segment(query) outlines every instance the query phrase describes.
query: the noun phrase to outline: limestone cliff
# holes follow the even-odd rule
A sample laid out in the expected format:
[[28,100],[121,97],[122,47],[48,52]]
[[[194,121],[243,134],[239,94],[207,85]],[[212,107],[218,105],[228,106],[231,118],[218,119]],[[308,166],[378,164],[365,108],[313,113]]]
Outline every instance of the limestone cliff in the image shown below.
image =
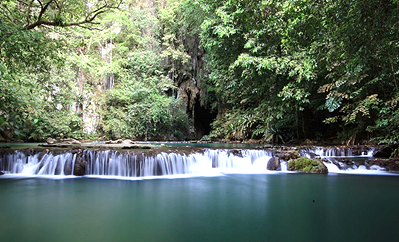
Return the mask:
[[184,48],[190,57],[190,61],[188,65],[181,66],[180,73],[173,78],[174,84],[178,90],[174,97],[178,98],[179,97],[183,99],[186,106],[186,112],[192,120],[192,138],[200,138],[204,135],[209,134],[211,122],[216,118],[216,114],[211,112],[205,105],[205,100],[206,92],[204,80],[205,74],[205,68],[204,49],[202,48],[198,34],[190,37],[186,37],[183,41]]

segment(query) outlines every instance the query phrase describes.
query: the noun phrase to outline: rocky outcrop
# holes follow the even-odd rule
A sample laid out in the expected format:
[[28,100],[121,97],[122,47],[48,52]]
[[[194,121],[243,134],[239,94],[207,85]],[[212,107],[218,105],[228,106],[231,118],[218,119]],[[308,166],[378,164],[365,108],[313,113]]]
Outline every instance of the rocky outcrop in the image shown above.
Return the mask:
[[83,156],[83,151],[81,150],[79,150],[77,154],[77,155],[74,168],[74,175],[77,176],[84,176],[85,174],[86,163],[85,162]]
[[267,170],[278,170],[280,166],[280,159],[277,157],[274,157],[270,158],[270,159],[267,164]]
[[[394,151],[399,149],[399,144],[394,144],[392,145],[388,145],[381,148],[375,151],[374,155],[373,156],[377,158],[390,158]],[[398,153],[397,156],[399,155]]]
[[120,139],[116,140],[111,140],[105,141],[105,144],[121,144],[128,145],[135,144],[135,142],[131,140],[127,139],[121,140],[123,139]]
[[328,174],[328,170],[321,160],[316,159],[312,159],[304,157],[301,157],[294,160],[290,160],[288,163],[288,170],[291,171],[296,171],[306,173]]
[[384,159],[378,158],[377,159],[373,159],[368,161],[369,164],[376,165],[383,168],[387,171],[392,172],[399,172],[399,158],[388,159]]
[[61,140],[61,143],[64,144],[80,144],[81,142],[75,139],[69,138],[71,139],[65,139]]
[[65,147],[71,145],[80,145],[81,143],[81,142],[77,140],[72,138],[62,139],[47,138],[46,142],[48,143],[44,144],[40,145],[40,146],[47,147]]
[[198,33],[191,36],[186,36],[182,40],[181,44],[184,46],[186,54],[190,57],[189,63],[184,65],[174,66],[175,70],[170,72],[169,76],[173,81],[177,91],[173,90],[170,91],[170,95],[183,100],[183,104],[189,117],[193,121],[187,139],[199,139],[204,135],[209,134],[210,130],[210,125],[216,117],[216,113],[212,113],[205,105],[206,88],[203,79],[205,75],[205,61],[204,56],[205,52],[200,42],[199,34]]
[[46,142],[47,140],[47,144],[51,144],[49,145],[54,144],[58,143],[58,141],[57,140],[50,137],[48,138],[47,138]]
[[279,147],[274,149],[275,156],[276,156],[283,160],[287,161],[299,158],[300,157],[299,152],[299,151],[291,147]]

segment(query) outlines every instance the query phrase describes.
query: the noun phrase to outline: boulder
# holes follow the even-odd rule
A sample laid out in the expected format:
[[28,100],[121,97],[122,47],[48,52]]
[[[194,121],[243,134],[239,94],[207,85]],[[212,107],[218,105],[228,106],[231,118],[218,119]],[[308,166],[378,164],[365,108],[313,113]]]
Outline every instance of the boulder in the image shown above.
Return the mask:
[[291,171],[296,171],[306,173],[310,173],[327,174],[328,170],[321,160],[316,159],[312,159],[305,157],[301,157],[299,158],[290,160],[288,163],[288,170]]
[[135,142],[129,139],[124,139],[121,143],[126,145],[135,144]]
[[84,159],[81,151],[79,152],[78,153],[75,162],[74,171],[74,175],[77,176],[83,176],[85,175],[85,171],[86,165],[84,161]]
[[50,137],[49,138],[48,137],[46,141],[47,143],[48,144],[56,144],[58,141],[57,140]]
[[270,158],[270,159],[267,164],[267,170],[278,170],[278,169],[280,165],[280,159],[277,157],[274,157]]
[[307,139],[306,138],[303,142],[303,144],[308,145],[315,145],[316,143],[317,142]]
[[5,174],[1,171],[0,170],[0,175],[4,175]]
[[281,159],[287,161],[296,159],[300,157],[299,152],[295,150],[283,150],[276,152],[276,156],[277,156]]

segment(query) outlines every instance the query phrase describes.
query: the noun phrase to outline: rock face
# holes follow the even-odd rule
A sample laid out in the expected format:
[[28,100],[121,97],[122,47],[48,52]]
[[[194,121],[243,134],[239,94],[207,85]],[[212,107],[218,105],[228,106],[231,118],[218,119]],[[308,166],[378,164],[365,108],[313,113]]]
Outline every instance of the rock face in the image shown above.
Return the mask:
[[389,159],[382,159],[378,158],[376,159],[375,159],[368,161],[370,164],[377,165],[381,167],[385,168],[386,171],[395,172],[399,172],[399,158]]
[[82,153],[82,150],[80,150],[77,155],[74,168],[74,175],[77,176],[84,176],[86,172],[85,173],[86,163],[85,164],[84,160]]
[[377,158],[389,158],[395,150],[399,149],[399,144],[394,144],[396,145],[390,145],[383,147],[375,152],[373,156]]
[[278,170],[278,169],[280,165],[280,159],[277,157],[273,157],[268,161],[267,166],[267,170]]
[[184,38],[181,43],[185,46],[186,53],[191,57],[188,65],[175,66],[176,72],[170,72],[170,78],[173,80],[174,84],[178,91],[172,90],[170,91],[169,95],[181,98],[187,114],[193,122],[191,125],[190,130],[188,135],[188,139],[199,139],[204,135],[209,134],[211,128],[210,125],[216,117],[217,113],[213,112],[206,107],[205,102],[206,89],[203,88],[204,84],[203,76],[205,75],[205,57],[204,59],[205,52],[200,42],[200,38],[198,34],[192,35],[194,36]]
[[328,170],[321,160],[314,159],[310,159],[305,157],[301,157],[294,160],[290,160],[288,163],[288,170],[291,171],[297,171],[305,173],[310,173],[327,174]]
[[127,139],[126,139],[122,141],[122,144],[131,145],[131,144],[135,144],[135,142],[131,140]]
[[280,150],[276,152],[276,156],[277,156],[283,160],[287,161],[292,160],[298,159],[300,157],[298,151],[294,150]]
[[78,140],[74,139],[70,138],[72,139],[64,139],[60,142],[62,142],[62,144],[68,144],[66,145],[73,144],[80,144],[80,142]]

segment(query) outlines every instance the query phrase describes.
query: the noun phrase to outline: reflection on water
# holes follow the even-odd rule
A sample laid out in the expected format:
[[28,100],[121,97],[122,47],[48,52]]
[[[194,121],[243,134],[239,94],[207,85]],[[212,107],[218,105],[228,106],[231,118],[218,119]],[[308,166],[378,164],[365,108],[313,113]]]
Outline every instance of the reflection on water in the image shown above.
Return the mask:
[[399,181],[398,177],[376,176],[282,174],[258,174],[256,175],[227,175],[219,177],[133,181],[93,179],[88,178],[56,180],[44,179],[0,179],[1,200],[0,233],[2,241],[246,241],[393,241],[399,234],[397,227],[399,220],[396,211],[399,200]]

